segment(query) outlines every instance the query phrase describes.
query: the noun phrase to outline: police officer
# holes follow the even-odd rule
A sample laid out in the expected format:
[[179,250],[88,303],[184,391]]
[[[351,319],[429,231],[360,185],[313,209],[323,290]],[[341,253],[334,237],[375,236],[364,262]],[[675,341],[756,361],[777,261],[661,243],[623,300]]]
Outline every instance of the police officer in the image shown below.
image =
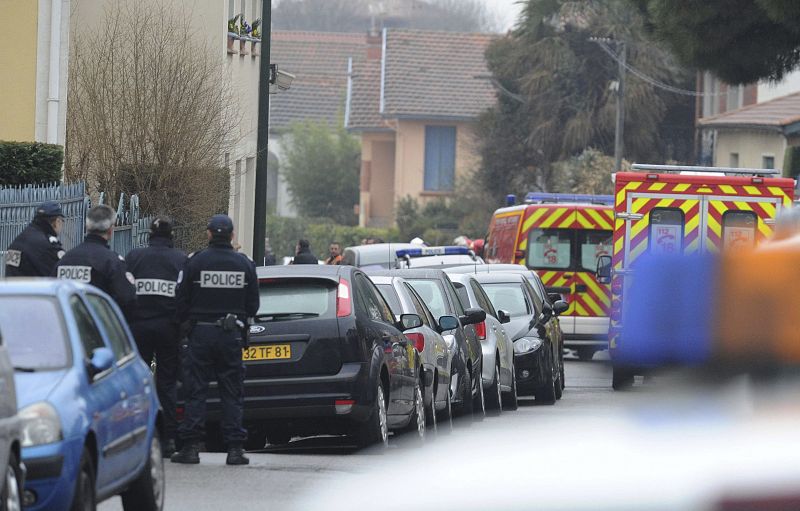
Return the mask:
[[179,428],[179,434],[183,443],[181,450],[170,458],[175,463],[199,464],[198,444],[204,437],[206,398],[209,381],[215,376],[218,382],[223,414],[222,432],[228,451],[226,463],[230,465],[242,465],[250,463],[243,450],[246,433],[242,426],[243,406],[243,384],[242,339],[246,339],[247,319],[256,315],[260,303],[255,264],[245,256],[235,252],[231,243],[234,227],[230,218],[225,215],[214,215],[208,225],[209,247],[190,256],[179,282],[177,294],[177,313],[179,321],[190,323],[189,343],[184,359],[184,381],[187,391],[184,419]]
[[162,451],[165,456],[170,456],[175,450],[175,437],[177,428],[176,413],[176,390],[180,345],[179,326],[176,320],[175,300],[178,277],[187,260],[185,252],[174,248],[171,221],[165,217],[158,217],[150,224],[149,246],[132,250],[126,257],[128,267],[135,279],[137,306],[130,323],[140,354],[148,366],[156,356],[156,383],[158,396],[164,411],[164,431]]
[[37,209],[32,223],[16,237],[8,248],[5,257],[6,277],[51,277],[56,264],[64,253],[61,243],[58,238],[63,226],[64,218],[60,205],[54,202],[44,202]]
[[133,275],[128,271],[124,258],[111,250],[108,244],[113,235],[113,229],[116,219],[116,212],[107,205],[99,205],[90,209],[86,217],[86,236],[84,242],[65,253],[56,266],[54,274],[57,278],[74,280],[92,285],[111,295],[130,321],[136,301]]

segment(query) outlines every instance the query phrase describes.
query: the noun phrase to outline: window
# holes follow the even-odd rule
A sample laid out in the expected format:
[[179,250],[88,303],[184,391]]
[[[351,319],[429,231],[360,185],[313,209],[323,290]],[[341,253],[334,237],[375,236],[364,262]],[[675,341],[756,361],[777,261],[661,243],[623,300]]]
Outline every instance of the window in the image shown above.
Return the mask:
[[74,317],[77,324],[79,336],[84,349],[84,356],[90,359],[95,349],[106,347],[103,339],[91,315],[85,305],[76,295],[70,298],[70,305]]
[[532,229],[529,235],[527,263],[528,267],[538,268],[567,269],[571,267],[571,251],[573,235],[573,231],[560,229]]
[[726,110],[728,111],[735,110],[741,108],[742,104],[743,96],[743,86],[737,86],[729,85],[727,89],[727,101]]
[[434,322],[429,312],[423,304],[422,301],[408,283],[404,283],[407,289],[413,305],[417,313],[422,320],[423,324],[427,326],[431,326]]
[[437,318],[449,314],[447,309],[446,300],[443,289],[439,281],[431,279],[413,279],[408,282],[422,299],[428,307],[432,314]]
[[738,168],[739,166],[739,153],[730,153],[730,162],[729,166],[733,168]]
[[734,211],[725,211],[722,218],[723,234],[723,248],[728,251],[734,251],[745,250],[755,246],[755,242],[757,223],[758,219],[755,213],[750,211]]
[[542,291],[537,291],[537,289],[526,279],[523,286],[527,289],[529,294],[532,298],[534,306],[535,312],[537,315],[543,311],[544,307],[544,302],[542,298],[543,297],[538,294]]
[[93,307],[100,321],[100,325],[105,332],[109,340],[116,359],[120,360],[131,354],[133,351],[129,338],[116,313],[107,300],[97,295],[90,294],[86,296],[89,304]]
[[399,297],[393,285],[389,284],[375,284],[381,294],[388,303],[390,308],[395,315],[398,316],[404,313]]
[[682,210],[675,208],[653,208],[650,213],[650,219],[649,246],[652,253],[662,254],[665,253],[682,253],[683,237],[684,215]]
[[576,231],[581,254],[580,258],[581,264],[581,269],[585,271],[595,272],[597,267],[597,259],[603,255],[611,255],[612,249],[612,231],[579,230]]
[[487,313],[496,318],[497,318],[497,314],[495,310],[490,301],[479,284],[475,281],[471,279],[470,283],[477,302],[479,307]]
[[424,186],[425,191],[452,191],[454,188],[455,174],[456,128],[448,126],[425,126],[425,153]]
[[453,284],[456,291],[457,296],[460,302],[464,307],[469,308],[470,304],[469,295],[465,285],[460,282],[454,282]]
[[493,305],[497,310],[504,310],[509,313],[512,318],[517,318],[531,314],[530,307],[522,287],[522,283],[488,283],[483,285],[485,291]]
[[775,167],[775,157],[770,155],[766,155],[762,156],[762,168],[767,169],[774,169]]
[[335,283],[325,281],[309,279],[288,279],[273,283],[261,284],[259,289],[260,301],[259,315],[302,313],[314,314],[319,317],[325,317],[332,318],[335,313]]
[[369,318],[374,321],[380,321],[392,324],[394,323],[394,318],[390,309],[386,302],[382,297],[379,292],[374,286],[365,276],[358,274],[355,279],[358,287],[358,293],[363,301],[363,306]]
[[2,296],[0,300],[0,330],[10,358],[14,366],[40,370],[61,369],[68,365],[70,358],[68,341],[59,306],[55,300],[44,297],[14,296]]

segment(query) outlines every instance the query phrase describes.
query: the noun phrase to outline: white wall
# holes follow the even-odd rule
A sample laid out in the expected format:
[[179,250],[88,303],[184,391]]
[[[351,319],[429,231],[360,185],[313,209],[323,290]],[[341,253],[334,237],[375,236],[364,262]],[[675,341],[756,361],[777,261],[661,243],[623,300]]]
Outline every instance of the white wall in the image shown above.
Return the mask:
[[730,153],[738,153],[739,167],[748,168],[762,168],[763,156],[773,156],[775,164],[774,168],[779,169],[783,168],[784,153],[787,145],[786,138],[778,132],[747,130],[730,130],[726,129],[716,131],[716,141],[714,155],[714,166],[730,166]]
[[[69,46],[70,20],[71,5],[70,0],[38,0],[37,52],[36,85],[35,140],[39,142],[55,143],[65,145]],[[56,30],[59,38],[58,43],[59,55],[51,56],[52,26],[53,4],[57,4],[60,9],[60,18],[56,21],[59,25]],[[55,120],[56,124],[55,137],[48,141],[48,106],[51,99],[59,101],[53,105],[57,110]],[[56,94],[52,95],[49,86],[51,70],[58,73],[58,84]],[[50,66],[53,58],[57,60],[57,67]]]

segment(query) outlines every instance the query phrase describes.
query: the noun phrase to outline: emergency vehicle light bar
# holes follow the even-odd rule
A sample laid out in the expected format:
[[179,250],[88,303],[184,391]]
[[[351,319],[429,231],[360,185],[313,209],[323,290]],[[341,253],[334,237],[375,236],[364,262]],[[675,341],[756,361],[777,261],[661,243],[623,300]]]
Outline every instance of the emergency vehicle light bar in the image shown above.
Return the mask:
[[548,193],[539,193],[531,192],[526,195],[525,203],[562,203],[569,202],[598,204],[609,205],[613,205],[613,196],[609,195],[570,194]]
[[780,175],[781,171],[777,169],[736,168],[728,167],[715,167],[693,166],[671,165],[634,164],[632,164],[632,170],[663,172],[692,172],[717,173],[747,175],[758,175],[769,176]]
[[471,255],[471,251],[467,247],[455,246],[443,246],[439,247],[425,247],[410,249],[405,249],[397,250],[396,254],[398,258],[415,257],[421,257],[439,255]]

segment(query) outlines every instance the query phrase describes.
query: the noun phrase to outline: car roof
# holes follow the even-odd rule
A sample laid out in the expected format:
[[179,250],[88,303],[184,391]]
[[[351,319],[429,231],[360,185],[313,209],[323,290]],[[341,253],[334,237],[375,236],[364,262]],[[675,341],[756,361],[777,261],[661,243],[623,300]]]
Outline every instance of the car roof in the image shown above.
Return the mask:
[[521,273],[536,272],[520,264],[511,264],[505,263],[497,264],[493,263],[492,264],[462,265],[445,268],[447,273],[491,273],[497,272],[514,273]]
[[342,275],[349,275],[355,268],[350,266],[328,265],[312,265],[284,265],[262,266],[257,268],[257,275],[259,279],[272,278],[322,278],[335,280]]
[[414,248],[419,248],[419,245],[416,245],[408,243],[383,243],[379,244],[360,245],[347,247],[344,250],[352,250],[361,253],[385,252],[386,254],[396,258],[395,250]]
[[54,296],[58,295],[61,291],[76,292],[82,290],[88,290],[89,286],[70,280],[50,278],[10,278],[0,282],[0,295],[15,295],[22,294],[31,295]]
[[370,273],[369,276],[373,283],[378,284],[391,284],[398,280],[403,280],[403,278],[396,275],[377,275]]
[[419,268],[382,270],[367,270],[367,274],[370,276],[397,276],[409,279],[417,278],[438,279],[446,276],[445,272],[437,267],[423,267]]
[[500,283],[519,282],[524,281],[526,277],[520,273],[502,272],[493,273],[475,274],[474,277],[480,283]]

